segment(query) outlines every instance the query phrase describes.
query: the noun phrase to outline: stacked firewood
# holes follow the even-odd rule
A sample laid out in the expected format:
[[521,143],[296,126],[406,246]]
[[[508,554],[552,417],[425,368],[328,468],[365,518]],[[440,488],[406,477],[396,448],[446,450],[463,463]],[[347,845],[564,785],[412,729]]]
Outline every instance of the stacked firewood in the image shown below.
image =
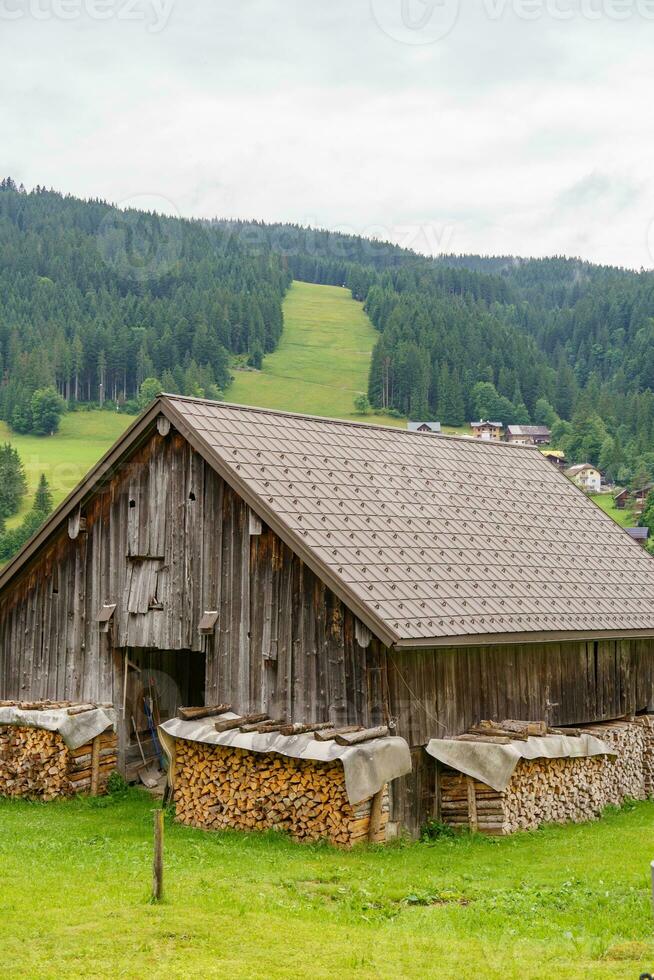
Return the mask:
[[236,748],[198,743],[177,739],[174,778],[174,797],[177,819],[184,824],[208,829],[271,830],[285,831],[298,840],[309,841],[327,840],[336,845],[348,847],[362,840],[384,841],[389,806],[386,786],[376,797],[352,806],[347,799],[342,763],[290,758],[277,754],[257,753]]
[[635,724],[642,726],[644,743],[643,746],[643,764],[644,786],[646,795],[649,799],[654,796],[654,716],[650,715],[646,715],[635,718]]
[[[76,750],[69,749],[59,733],[40,728],[6,724],[0,726],[0,796],[21,797],[46,801],[79,793],[101,794],[105,792],[109,777],[116,767],[117,737],[111,728]],[[73,714],[83,707],[69,703],[57,704],[57,708],[69,708]],[[38,702],[42,711],[56,706],[51,703]],[[26,710],[40,710],[21,703],[20,707]]]
[[[544,823],[582,822],[598,817],[607,805],[620,805],[626,798],[645,799],[651,793],[652,763],[654,755],[654,728],[639,719],[635,722],[621,721],[587,726],[583,730],[607,743],[617,754],[613,756],[602,756],[550,759],[520,760],[506,789],[500,792],[464,774],[443,768],[440,778],[441,812],[444,822],[490,834],[504,835],[520,830],[534,829]],[[488,740],[492,743],[504,737],[491,733]],[[476,740],[482,740],[478,733]]]

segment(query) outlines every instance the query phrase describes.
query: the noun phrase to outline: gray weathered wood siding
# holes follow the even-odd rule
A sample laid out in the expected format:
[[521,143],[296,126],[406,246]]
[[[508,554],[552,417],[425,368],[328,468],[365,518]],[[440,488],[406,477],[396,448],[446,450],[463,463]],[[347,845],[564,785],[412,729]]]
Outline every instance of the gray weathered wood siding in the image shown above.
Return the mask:
[[[122,702],[123,650],[165,651],[168,666],[191,650],[206,654],[206,700],[231,702],[237,711],[262,710],[297,721],[375,724],[396,719],[397,730],[412,746],[415,770],[393,788],[393,816],[413,830],[435,809],[435,772],[423,747],[433,736],[457,734],[483,718],[546,718],[553,724],[577,724],[611,718],[644,709],[653,701],[654,641],[634,639],[409,651],[389,651],[367,632],[345,606],[265,524],[253,518],[247,506],[178,433],[162,436],[155,432],[87,501],[81,510],[86,526],[72,540],[65,526],[0,596],[0,697],[94,699]],[[201,637],[197,627],[204,611],[219,612],[214,634]],[[103,604],[117,604],[108,632],[101,632],[96,618]]]

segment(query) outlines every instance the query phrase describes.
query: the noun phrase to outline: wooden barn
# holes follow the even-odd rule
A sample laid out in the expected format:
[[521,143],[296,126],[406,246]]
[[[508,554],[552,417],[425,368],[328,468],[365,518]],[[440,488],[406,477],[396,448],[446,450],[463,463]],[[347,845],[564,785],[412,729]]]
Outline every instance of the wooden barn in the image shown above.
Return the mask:
[[413,433],[392,428],[294,415],[163,395],[136,421],[0,576],[0,698],[113,701],[120,720],[119,757],[125,766],[133,754],[134,706],[155,677],[163,719],[183,704],[231,703],[239,713],[262,711],[297,722],[388,724],[411,745],[413,772],[391,785],[392,818],[411,830],[435,810],[435,763],[423,749],[432,738],[463,732],[483,719],[530,718],[561,726],[600,721],[645,711],[652,702],[654,677],[654,562],[644,551],[534,448]]

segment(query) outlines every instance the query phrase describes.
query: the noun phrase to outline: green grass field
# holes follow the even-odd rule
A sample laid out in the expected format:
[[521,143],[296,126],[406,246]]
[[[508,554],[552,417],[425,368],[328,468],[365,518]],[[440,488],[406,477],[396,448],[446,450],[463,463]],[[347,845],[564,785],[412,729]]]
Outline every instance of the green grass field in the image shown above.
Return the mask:
[[0,440],[11,442],[17,449],[25,467],[28,484],[28,493],[25,498],[20,512],[7,522],[8,526],[16,525],[31,507],[33,496],[41,473],[45,473],[51,488],[55,504],[59,503],[101,457],[134,419],[135,417],[106,411],[81,411],[67,414],[62,418],[60,430],[56,435],[47,437],[25,436],[12,432],[6,424],[0,422]]
[[635,977],[654,966],[654,946],[648,865],[654,854],[654,803],[634,804],[593,824],[547,829],[503,840],[466,836],[423,844],[403,844],[341,852],[325,846],[297,845],[279,836],[197,832],[166,822],[165,899],[161,905],[150,905],[152,799],[136,789],[122,797],[46,804],[0,801],[0,912],[2,923],[2,974],[14,978],[96,977],[183,978],[194,976],[287,980],[291,978],[519,978]]
[[631,510],[619,510],[614,506],[613,494],[601,494],[591,495],[591,499],[618,524],[623,527],[635,527],[638,523],[638,518],[636,518]]
[[357,395],[367,392],[370,357],[378,335],[364,311],[362,304],[353,300],[349,290],[339,287],[315,285],[296,281],[291,286],[284,303],[284,328],[278,349],[265,357],[262,371],[244,370],[235,371],[235,380],[226,393],[227,401],[296,412],[402,426],[407,425],[404,420],[371,415],[364,417],[355,413],[353,402]]

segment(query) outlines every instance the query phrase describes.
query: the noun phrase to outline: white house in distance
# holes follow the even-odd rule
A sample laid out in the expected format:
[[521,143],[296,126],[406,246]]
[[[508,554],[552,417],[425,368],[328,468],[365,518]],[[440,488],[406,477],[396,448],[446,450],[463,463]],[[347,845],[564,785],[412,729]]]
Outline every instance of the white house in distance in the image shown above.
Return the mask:
[[441,422],[421,422],[409,421],[407,425],[408,431],[413,432],[419,432],[435,434],[441,434]]
[[598,469],[590,464],[577,464],[565,470],[565,475],[569,477],[575,484],[588,493],[599,493],[601,489],[601,475]]

